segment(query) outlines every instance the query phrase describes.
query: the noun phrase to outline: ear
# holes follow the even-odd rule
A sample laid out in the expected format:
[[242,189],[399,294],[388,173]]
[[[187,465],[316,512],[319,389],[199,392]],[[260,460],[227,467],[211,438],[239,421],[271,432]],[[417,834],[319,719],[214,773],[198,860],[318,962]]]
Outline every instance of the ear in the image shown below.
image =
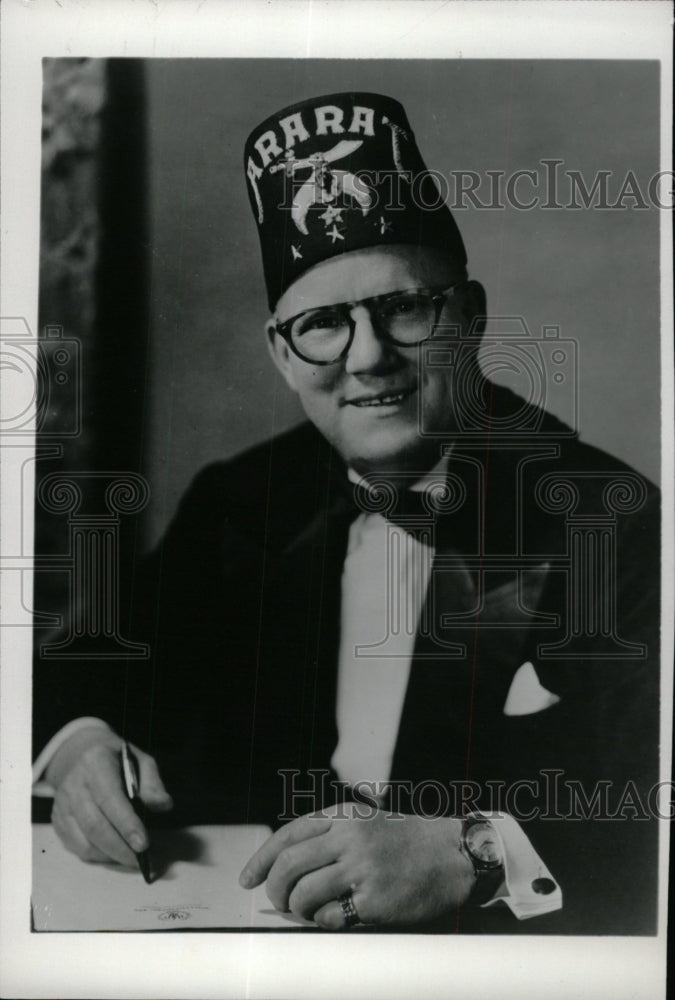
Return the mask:
[[291,353],[287,343],[277,332],[275,321],[270,318],[265,325],[265,330],[267,342],[268,350],[275,365],[284,378],[291,390],[297,392],[297,387],[291,359]]
[[487,302],[485,289],[478,281],[470,280],[467,284],[464,296],[464,311],[470,326],[471,333],[481,339],[487,324]]

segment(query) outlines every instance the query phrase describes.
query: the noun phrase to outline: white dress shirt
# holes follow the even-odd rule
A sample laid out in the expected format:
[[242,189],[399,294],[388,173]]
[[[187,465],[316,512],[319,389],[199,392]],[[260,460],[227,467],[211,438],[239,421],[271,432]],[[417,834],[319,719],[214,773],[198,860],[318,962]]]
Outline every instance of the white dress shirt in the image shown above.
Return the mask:
[[336,715],[339,739],[331,762],[339,777],[353,785],[360,781],[372,781],[383,784],[389,777],[409,675],[417,628],[430,576],[432,550],[400,527],[386,522],[380,514],[359,514],[351,527],[341,583],[341,618]]

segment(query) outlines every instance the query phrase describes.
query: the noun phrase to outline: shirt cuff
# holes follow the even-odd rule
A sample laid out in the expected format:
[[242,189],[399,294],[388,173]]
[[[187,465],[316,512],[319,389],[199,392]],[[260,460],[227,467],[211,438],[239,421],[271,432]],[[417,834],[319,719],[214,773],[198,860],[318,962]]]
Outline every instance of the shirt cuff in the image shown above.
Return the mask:
[[46,781],[41,780],[44,772],[62,745],[76,732],[86,728],[99,727],[108,731],[112,731],[105,721],[95,717],[80,717],[69,722],[52,737],[35,760],[32,770],[32,795],[38,797],[52,797],[55,791]]
[[478,814],[491,821],[500,838],[503,849],[505,873],[505,880],[502,889],[482,907],[492,906],[501,901],[509,907],[519,921],[563,908],[563,898],[561,888],[532,846],[529,839],[523,831],[517,821],[507,814],[495,812]]

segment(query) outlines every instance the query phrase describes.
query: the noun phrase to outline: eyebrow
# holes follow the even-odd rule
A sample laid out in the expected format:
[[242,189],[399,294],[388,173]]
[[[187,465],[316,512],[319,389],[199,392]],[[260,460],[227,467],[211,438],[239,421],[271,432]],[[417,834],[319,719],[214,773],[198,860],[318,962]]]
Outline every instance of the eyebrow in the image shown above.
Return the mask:
[[338,302],[308,307],[292,315],[285,320],[274,319],[277,329],[284,328],[305,315],[319,312],[325,310],[345,308],[379,300],[383,300],[400,295],[415,292],[428,292],[436,295],[449,292],[460,287],[467,282],[468,278],[462,278],[449,284],[433,285],[415,285],[376,294],[357,299],[343,300]]

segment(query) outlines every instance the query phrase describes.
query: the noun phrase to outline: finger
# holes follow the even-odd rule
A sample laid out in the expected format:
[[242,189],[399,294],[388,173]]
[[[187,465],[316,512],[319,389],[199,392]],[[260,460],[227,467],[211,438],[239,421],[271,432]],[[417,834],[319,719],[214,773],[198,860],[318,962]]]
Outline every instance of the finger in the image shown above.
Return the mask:
[[269,899],[278,910],[288,911],[289,897],[297,882],[304,876],[336,861],[338,857],[338,848],[335,841],[326,835],[322,835],[293,844],[281,851],[268,873],[266,885],[266,892]]
[[240,885],[245,888],[252,888],[258,885],[263,881],[282,850],[292,845],[308,839],[316,837],[328,831],[332,824],[332,818],[313,814],[298,818],[275,832],[259,849],[249,860],[243,868],[239,878]]
[[72,815],[87,841],[110,859],[128,867],[135,867],[137,861],[133,850],[99,807],[89,796],[82,795],[73,804]]
[[339,895],[348,890],[349,885],[345,869],[342,863],[338,862],[309,873],[301,878],[296,884],[291,893],[288,901],[289,909],[295,914],[309,920],[314,919],[317,912],[328,903],[336,900]]
[[156,761],[150,756],[134,746],[133,751],[138,762],[140,783],[140,796],[147,807],[153,811],[167,811],[173,808],[173,799],[167,791],[161,778]]
[[[345,922],[345,918],[339,900],[335,899],[320,907],[315,913],[313,918],[317,925],[323,929],[333,931],[340,931],[349,929]],[[358,913],[358,895],[355,893],[352,898],[354,905]]]
[[81,860],[88,862],[110,862],[110,858],[101,852],[87,841],[72,815],[63,813],[55,804],[52,813],[52,824],[57,834],[66,848],[72,853],[76,854]]
[[[124,790],[118,756],[110,751],[103,750],[92,755],[86,774],[86,783],[91,796],[92,803],[108,822],[109,830],[104,830],[96,814],[87,808],[82,816],[75,810],[75,817],[87,836],[89,832],[83,822],[91,823],[97,835],[119,853],[119,840],[122,840],[126,849],[122,852],[125,858],[129,849],[136,853],[146,850],[150,844],[146,829],[134,810]],[[83,796],[79,807],[83,809],[87,799]]]

